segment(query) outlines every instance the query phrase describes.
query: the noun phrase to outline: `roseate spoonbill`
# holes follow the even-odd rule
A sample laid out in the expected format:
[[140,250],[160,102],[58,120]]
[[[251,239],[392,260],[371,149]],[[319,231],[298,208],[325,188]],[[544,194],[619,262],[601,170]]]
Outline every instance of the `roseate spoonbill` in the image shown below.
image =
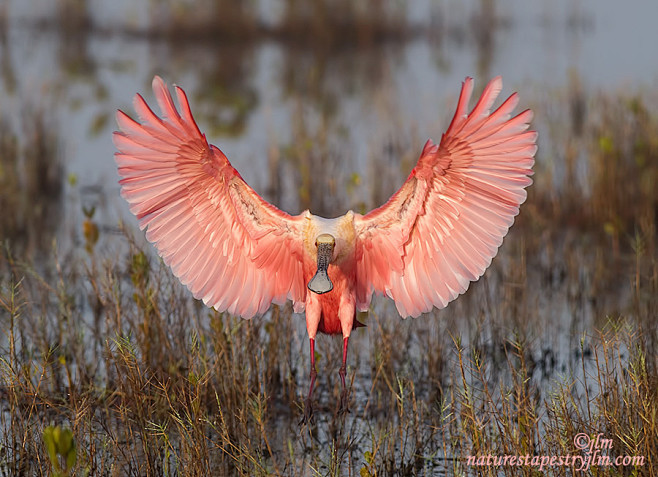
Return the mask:
[[351,331],[360,324],[356,319],[356,310],[368,310],[373,291],[392,298],[401,317],[417,316],[434,308],[443,308],[483,274],[490,263],[526,197],[525,187],[530,186],[537,134],[527,130],[533,114],[529,109],[511,118],[519,100],[515,92],[493,112],[489,111],[503,86],[500,76],[491,80],[471,113],[466,112],[473,88],[472,78],[464,80],[454,117],[438,146],[428,139],[416,165],[404,183],[386,204],[364,215],[350,211],[338,218],[326,219],[305,211],[294,217],[269,204],[247,185],[219,148],[210,145],[195,123],[184,90],[175,87],[180,113],[164,81],[156,75],[151,86],[164,117],[158,117],[138,93],[133,102],[141,123],[118,110],[117,119],[120,131],[113,134],[122,196],[128,201],[148,239],[184,285],[207,305],[248,319],[267,310],[271,304],[292,300],[295,313],[305,311],[310,348],[310,388],[305,403],[304,421],[312,416],[311,398],[316,377],[314,346],[317,332],[343,335],[343,358],[339,373],[342,383],[341,410],[348,410],[345,381],[348,341]]

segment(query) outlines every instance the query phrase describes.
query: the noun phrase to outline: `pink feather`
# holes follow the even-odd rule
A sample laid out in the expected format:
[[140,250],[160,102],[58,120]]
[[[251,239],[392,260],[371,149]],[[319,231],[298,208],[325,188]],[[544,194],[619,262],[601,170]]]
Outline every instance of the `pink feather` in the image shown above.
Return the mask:
[[[133,102],[141,123],[118,111],[117,120],[121,132],[114,133],[114,142],[119,152],[115,154],[123,196],[165,261],[193,294],[211,306],[248,318],[266,311],[270,304],[293,300],[295,311],[302,311],[310,298],[306,286],[313,272],[315,237],[306,232],[315,219],[308,211],[293,217],[266,202],[242,180],[220,149],[208,144],[193,118],[186,95],[181,88],[175,87],[178,109],[164,82],[156,75],[152,88],[164,118],[158,117],[138,93]],[[345,246],[351,251],[342,264],[330,267],[337,276],[344,299],[367,311],[373,292],[389,295],[403,316],[416,316],[435,307],[443,307],[476,280],[490,263],[526,196],[525,188],[531,184],[537,133],[527,130],[533,114],[529,109],[511,117],[519,101],[515,92],[492,113],[491,109],[503,85],[499,76],[488,84],[471,112],[466,111],[474,87],[471,77],[464,81],[454,117],[438,145],[428,139],[417,164],[402,187],[384,205],[365,215],[353,214],[353,236]],[[338,300],[320,295],[322,313],[339,316]],[[326,329],[339,330],[335,322],[321,325]],[[322,319],[316,316],[306,318],[310,324]]]
[[[436,307],[441,308],[466,290],[469,282],[478,279],[490,263],[526,196],[525,187],[530,185],[536,147],[536,131],[526,132],[533,113],[528,110],[509,120],[510,114],[519,102],[514,93],[494,113],[489,112],[502,87],[502,80],[498,77],[489,82],[471,114],[465,112],[473,89],[470,77],[464,82],[455,115],[438,148],[428,141],[414,170],[400,190],[383,206],[364,216],[355,215],[355,226],[363,253],[357,265],[357,295],[359,309],[368,309],[372,291],[386,294],[394,299],[401,316],[417,316]],[[399,221],[400,203],[421,201],[423,208]],[[382,263],[397,261],[401,258],[403,262],[402,270],[382,267]],[[373,246],[384,241],[383,235],[395,242],[386,247]],[[427,288],[431,284],[436,294]]]

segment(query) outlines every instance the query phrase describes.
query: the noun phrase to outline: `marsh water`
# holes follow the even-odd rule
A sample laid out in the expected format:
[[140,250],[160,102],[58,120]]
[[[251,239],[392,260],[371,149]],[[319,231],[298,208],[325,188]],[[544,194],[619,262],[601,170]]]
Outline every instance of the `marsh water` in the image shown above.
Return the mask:
[[[241,42],[239,36],[173,34],[166,36],[148,33],[174,16],[176,2],[97,2],[5,1],[2,5],[2,74],[0,85],[2,115],[18,130],[26,110],[42,111],[49,127],[56,136],[63,177],[77,177],[75,190],[63,179],[62,219],[56,231],[64,236],[79,220],[80,206],[98,205],[99,221],[112,227],[120,217],[135,226],[119,196],[110,134],[115,128],[114,113],[117,107],[131,112],[131,98],[137,91],[150,98],[150,82],[155,73],[187,90],[200,128],[224,151],[250,185],[287,211],[296,213],[311,204],[314,212],[335,216],[348,207],[371,206],[389,196],[405,178],[426,138],[438,139],[452,113],[462,79],[473,75],[480,89],[492,76],[503,75],[506,94],[520,90],[523,106],[534,107],[546,97],[578,87],[586,91],[618,91],[656,87],[658,63],[654,58],[655,32],[651,26],[658,8],[649,0],[622,7],[615,2],[482,2],[421,1],[397,10],[413,30],[403,38],[383,38],[371,44],[303,42],[269,36]],[[272,154],[284,155],[301,128],[310,137],[326,129],[326,141],[336,145],[338,155],[327,159],[331,164],[325,182],[335,181],[335,199],[325,198],[326,190],[309,192],[310,204],[304,202],[289,181],[295,172],[284,167],[272,178]],[[540,166],[549,168],[555,139],[542,130],[547,118],[539,110],[535,125],[540,131]],[[273,0],[256,2],[253,14],[262,22],[276,22],[287,2]],[[410,157],[385,157],[386,144],[402,140],[409,140]],[[344,190],[355,174],[362,179],[357,186]],[[382,167],[387,171],[382,178],[376,174]]]
[[[294,215],[305,209],[331,218],[352,209],[362,212],[382,204],[404,181],[428,137],[438,141],[452,116],[462,79],[473,75],[479,91],[492,76],[503,75],[505,96],[518,90],[522,106],[535,110],[534,128],[539,131],[535,186],[539,191],[521,208],[520,229],[512,228],[490,270],[468,292],[445,310],[402,322],[389,301],[377,299],[366,321],[368,327],[353,334],[349,356],[354,400],[352,436],[367,436],[370,428],[362,405],[371,391],[377,353],[389,352],[376,340],[393,334],[409,357],[396,372],[402,375],[429,375],[431,379],[415,391],[419,394],[452,385],[449,376],[431,375],[455,358],[446,347],[446,336],[458,337],[462,347],[477,349],[490,361],[489,378],[504,383],[508,378],[496,369],[509,359],[506,347],[516,339],[523,343],[537,400],[547,399],[548,384],[570,376],[581,382],[594,359],[589,344],[595,332],[621,316],[633,316],[638,296],[626,271],[610,279],[609,258],[620,253],[614,240],[599,248],[592,245],[607,224],[594,224],[593,237],[583,228],[552,222],[541,207],[539,196],[557,201],[573,187],[591,195],[586,144],[568,149],[598,95],[645,95],[654,99],[658,91],[657,29],[658,3],[649,1],[435,1],[378,3],[387,16],[382,29],[370,33],[337,35],[322,23],[308,20],[307,32],[296,36],[290,1],[263,0],[229,13],[235,17],[222,22],[222,2],[36,1],[4,0],[0,7],[0,120],[6,138],[13,134],[21,151],[38,139],[49,152],[46,162],[21,160],[13,201],[4,201],[2,215],[17,215],[15,222],[3,224],[3,238],[39,265],[56,251],[67,260],[88,260],[84,222],[91,221],[100,231],[92,252],[102,260],[121,260],[128,248],[120,221],[144,248],[150,251],[120,195],[111,139],[116,108],[132,113],[131,99],[136,92],[153,102],[150,84],[154,74],[185,89],[198,124],[211,143],[220,147],[248,183],[266,199]],[[292,365],[302,394],[308,371],[307,346],[303,316],[297,316],[290,338],[295,359]],[[331,409],[336,376],[320,376],[316,397],[322,409]],[[340,345],[329,338],[318,341],[319,352],[336,358]],[[296,417],[284,413],[279,419],[287,429],[296,427]],[[318,425],[317,441],[331,441],[331,431]],[[443,365],[425,360],[428,354],[446,360]],[[216,15],[217,21],[204,20],[204,8]],[[92,309],[79,310],[91,320]]]

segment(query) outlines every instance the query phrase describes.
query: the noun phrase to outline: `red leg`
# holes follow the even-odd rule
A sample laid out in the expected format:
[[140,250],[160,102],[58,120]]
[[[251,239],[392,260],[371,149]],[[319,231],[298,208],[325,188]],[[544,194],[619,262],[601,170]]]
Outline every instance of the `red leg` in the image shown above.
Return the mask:
[[315,363],[315,340],[312,338],[310,338],[310,361],[311,365],[310,376],[310,386],[308,394],[305,403],[304,417],[301,423],[305,424],[311,421],[313,416],[312,403],[312,395],[317,374]]
[[345,382],[346,368],[346,364],[348,344],[348,337],[344,338],[343,350],[343,354],[342,365],[340,369],[339,374],[341,378],[343,392],[345,390],[346,386]]
[[314,385],[317,374],[315,362],[315,341],[312,337],[310,340],[310,361],[311,365],[310,376],[310,387],[308,395],[308,398],[310,401],[314,387]]
[[349,412],[348,401],[348,392],[345,381],[346,371],[346,361],[347,357],[348,341],[349,337],[344,337],[342,366],[339,371],[340,376],[342,385],[341,399],[339,412],[343,413],[345,412]]

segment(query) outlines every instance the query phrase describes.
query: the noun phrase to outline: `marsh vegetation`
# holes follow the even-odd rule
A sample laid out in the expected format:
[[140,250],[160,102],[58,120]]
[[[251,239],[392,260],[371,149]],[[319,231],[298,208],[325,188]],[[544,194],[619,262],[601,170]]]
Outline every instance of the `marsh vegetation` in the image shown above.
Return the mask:
[[[602,436],[613,442],[606,456],[643,456],[643,465],[589,468],[591,475],[655,475],[658,471],[658,193],[658,93],[646,87],[586,92],[575,76],[566,87],[552,89],[528,84],[521,103],[535,110],[540,141],[533,186],[516,222],[487,274],[447,309],[402,321],[391,302],[380,297],[359,319],[368,326],[353,333],[348,360],[352,413],[338,414],[341,340],[323,336],[318,339],[315,424],[300,427],[309,366],[303,316],[293,314],[290,306],[274,307],[263,317],[247,321],[210,310],[190,297],[131,223],[119,220],[118,200],[104,198],[118,189],[87,182],[68,168],[63,146],[70,131],[47,109],[17,101],[14,110],[0,106],[0,373],[0,474],[5,475],[413,475],[538,475],[533,466],[473,466],[468,456],[519,456],[586,455],[574,442],[575,435]],[[349,121],[336,111],[337,85],[363,92],[374,73],[385,76],[386,64],[376,58],[400,52],[376,49],[376,42],[409,42],[395,9],[381,15],[350,14],[347,25],[369,53],[359,57],[331,56],[341,42],[322,39],[322,53],[294,52],[281,63],[281,92],[292,103],[289,138],[267,135],[267,173],[259,191],[276,203],[322,213],[378,206],[397,188],[412,166],[423,144],[415,128],[396,126],[410,114],[383,93],[373,99],[396,130],[381,141],[377,134],[364,138],[369,164],[360,172],[348,163]],[[314,24],[314,38],[335,34],[334,24],[317,21],[326,14],[302,11],[307,2],[287,2],[280,26],[261,27],[248,7],[230,23],[249,33],[246,45],[217,48],[223,68],[201,67],[190,102],[198,104],[208,136],[240,137],[259,99],[253,88],[239,80],[251,73],[250,55],[259,41],[299,42],[299,22]],[[60,2],[74,35],[125,34],[167,49],[181,31],[204,43],[192,21],[205,21],[168,5],[157,9],[160,28],[112,33],[95,24],[83,2]],[[106,107],[104,83],[89,80],[105,67],[63,36],[60,60],[73,79],[87,85],[82,92],[63,94],[68,104],[93,97]],[[111,132],[110,111],[100,111],[87,132],[91,138]],[[574,466],[554,466],[550,475],[575,475]],[[13,73],[4,65],[3,86],[9,90]],[[355,74],[329,83],[336,70]],[[331,171],[326,178],[310,173],[321,168]],[[480,15],[491,14],[485,1]]]

